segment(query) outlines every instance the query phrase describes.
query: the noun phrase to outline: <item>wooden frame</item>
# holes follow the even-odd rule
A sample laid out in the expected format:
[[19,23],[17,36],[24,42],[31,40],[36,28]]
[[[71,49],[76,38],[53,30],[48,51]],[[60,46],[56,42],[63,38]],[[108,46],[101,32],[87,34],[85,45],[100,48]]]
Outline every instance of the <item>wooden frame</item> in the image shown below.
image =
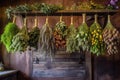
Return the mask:
[[[82,13],[85,13],[90,16],[96,14],[105,16],[108,14],[111,14],[112,15],[118,12],[120,12],[119,10],[74,10],[66,11],[62,10],[55,13],[51,14],[48,15],[49,16],[62,16],[60,15],[65,16],[69,16],[74,15],[72,16],[77,15],[79,16],[80,15],[81,17]],[[93,55],[92,55],[88,52],[86,52],[85,57],[86,61],[85,65],[86,63],[86,68],[87,68],[89,72],[89,76],[88,80],[94,80],[94,69],[93,71],[94,65],[94,59]],[[29,12],[14,12],[11,14],[16,15],[22,15],[23,17],[28,16],[46,16],[46,14],[43,13],[39,11],[31,11]],[[104,17],[106,18],[108,17]],[[104,23],[106,23],[105,21]]]

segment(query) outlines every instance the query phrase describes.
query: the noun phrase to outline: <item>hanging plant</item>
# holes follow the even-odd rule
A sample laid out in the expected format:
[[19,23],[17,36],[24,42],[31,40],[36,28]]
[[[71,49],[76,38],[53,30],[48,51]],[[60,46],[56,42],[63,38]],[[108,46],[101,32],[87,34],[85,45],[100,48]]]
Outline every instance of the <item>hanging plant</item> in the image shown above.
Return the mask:
[[52,5],[43,3],[41,5],[41,12],[45,13],[46,14],[51,14],[57,12],[58,10],[62,10],[63,8],[63,6],[59,5],[60,6],[56,5]]
[[19,32],[19,29],[14,22],[15,22],[15,17],[13,18],[13,22],[14,23],[10,22],[5,26],[4,31],[1,36],[1,41],[5,46],[8,52],[12,52],[11,51],[10,45],[12,44],[12,40],[15,35]]
[[44,58],[49,57],[50,55],[51,59],[51,61],[54,54],[54,43],[53,36],[53,32],[50,26],[49,27],[48,18],[47,16],[45,24],[43,26],[40,31],[39,44],[39,49],[38,49],[43,59]]
[[40,30],[37,26],[38,22],[37,23],[37,18],[35,18],[35,25],[34,25],[32,30],[28,33],[29,37],[30,38],[28,42],[29,46],[34,48],[37,49],[38,47],[38,42],[40,34]]
[[61,15],[60,20],[56,25],[54,29],[53,35],[55,40],[55,45],[57,48],[57,49],[61,48],[65,48],[66,44],[66,33],[65,33],[67,29],[67,27],[65,23],[65,22],[62,21],[62,17]]
[[14,10],[14,8],[10,7],[8,8],[7,8],[5,12],[9,20],[10,18],[11,20],[12,13]]
[[103,54],[104,52],[104,46],[102,34],[102,29],[98,23],[97,20],[97,15],[95,15],[95,22],[91,25],[90,29],[91,39],[91,43],[90,52],[93,52],[91,53],[98,55],[96,56]]
[[77,49],[76,50],[77,46],[75,45],[77,45],[76,32],[76,30],[73,23],[73,15],[71,18],[71,23],[66,32],[67,32],[66,43],[66,51],[70,53],[75,52]]
[[119,31],[118,30],[114,28],[110,20],[110,15],[108,15],[108,21],[106,26],[103,31],[103,39],[106,46],[107,53],[110,55],[113,54],[117,54],[118,52],[119,42],[120,44]]
[[86,14],[83,14],[83,22],[78,28],[77,34],[76,38],[77,36],[79,51],[81,47],[84,52],[86,50],[87,52],[90,48],[90,38],[88,25],[86,24],[85,19]]
[[22,12],[20,11],[25,12],[32,11],[32,9],[30,5],[25,4],[23,5],[16,6],[16,7],[14,11],[15,12],[19,11]]
[[11,46],[10,47],[12,50],[12,52],[23,52],[27,50],[29,37],[28,34],[26,24],[26,17],[24,20],[24,25],[20,31],[13,37]]

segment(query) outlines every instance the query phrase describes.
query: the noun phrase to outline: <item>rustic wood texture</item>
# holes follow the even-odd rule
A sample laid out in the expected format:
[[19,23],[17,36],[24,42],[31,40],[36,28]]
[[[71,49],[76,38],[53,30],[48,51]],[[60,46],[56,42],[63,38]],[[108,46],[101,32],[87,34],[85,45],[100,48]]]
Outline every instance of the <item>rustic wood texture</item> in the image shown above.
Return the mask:
[[[80,77],[70,77],[52,78],[42,78],[32,77],[31,74],[32,71],[31,71],[33,67],[30,65],[32,65],[31,62],[32,61],[30,55],[31,57],[31,52],[26,52],[21,54],[19,53],[13,54],[9,54],[6,52],[4,47],[2,45],[1,50],[2,56],[5,66],[10,67],[13,69],[16,69],[20,71],[21,72],[19,76],[19,80],[74,80],[87,80],[88,76],[85,77],[87,78],[83,78],[83,75],[80,79]],[[119,55],[109,56],[105,56],[95,57],[94,60],[94,69],[91,71],[94,72],[94,80],[120,80],[120,68],[119,70],[120,64],[120,55],[118,54]],[[77,3],[79,1],[83,1],[81,0],[28,0],[16,0],[0,0],[0,11],[1,9],[0,18],[0,25],[2,26],[0,30],[0,33],[2,33],[5,25],[8,21],[5,14],[4,13],[5,9],[9,7],[10,6],[15,6],[20,4],[29,3],[31,4],[37,2],[43,2],[55,4],[58,3],[64,4],[64,6],[71,6],[73,2]],[[117,15],[112,16],[112,22],[115,27],[120,31],[120,13],[116,14]],[[77,16],[73,19],[76,21],[74,21],[76,28],[79,24],[80,26],[81,20],[82,22],[81,16]],[[56,15],[55,17],[50,18],[49,23],[50,21],[50,25],[54,26],[57,21],[58,19],[59,21],[59,15],[56,19]],[[39,20],[39,27],[42,27],[45,21],[45,17],[44,16],[40,16],[38,22]],[[70,16],[64,16],[63,20],[65,21],[68,26],[70,22]],[[29,27],[30,26],[29,28],[31,28],[33,24],[34,23],[33,20],[35,18],[30,17],[29,18],[28,22],[30,21],[32,24],[28,23]],[[16,23],[21,27],[22,27],[21,18],[19,17],[17,17]],[[105,4],[109,0],[93,0],[99,3],[104,3],[104,1],[106,1]],[[88,58],[87,63],[89,63],[88,67],[91,68],[91,63],[92,62],[88,61],[92,59]],[[89,25],[92,24],[93,20],[91,20],[87,22]],[[83,0],[86,1],[88,0]],[[102,24],[104,21],[103,19],[103,21]],[[88,54],[90,53],[85,53]]]
[[[52,58],[40,59],[42,58],[38,56],[40,56],[39,52],[38,54],[35,54],[33,51],[33,75],[31,76],[36,77],[51,77],[49,78],[58,77],[77,77],[79,78],[80,77],[81,79],[82,75],[84,79],[85,77],[86,72],[85,67],[85,65],[80,63],[80,60],[81,54],[79,53],[70,54],[65,52],[66,51],[62,51],[62,54],[61,52],[57,52],[57,53],[54,58],[52,62],[51,59]],[[84,59],[84,56],[83,57]]]

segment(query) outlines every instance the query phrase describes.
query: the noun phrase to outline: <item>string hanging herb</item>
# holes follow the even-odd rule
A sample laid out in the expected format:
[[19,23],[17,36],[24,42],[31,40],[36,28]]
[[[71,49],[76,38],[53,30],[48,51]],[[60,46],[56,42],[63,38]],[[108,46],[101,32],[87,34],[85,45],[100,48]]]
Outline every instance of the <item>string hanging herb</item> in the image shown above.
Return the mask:
[[71,23],[67,30],[66,31],[67,35],[66,40],[66,51],[70,53],[77,51],[76,50],[77,41],[76,36],[76,30],[73,23],[73,16],[71,16]]
[[11,43],[12,45],[12,40],[15,35],[19,32],[19,28],[16,26],[15,21],[16,17],[14,16],[13,18],[13,22],[10,22],[5,26],[4,31],[1,36],[1,41],[5,46],[8,52],[11,52],[12,50],[10,47]]
[[91,43],[90,52],[93,52],[91,53],[98,55],[96,56],[101,55],[103,54],[105,49],[103,41],[102,33],[102,29],[99,24],[97,20],[97,14],[95,14],[95,22],[91,25],[90,30],[91,39]]
[[103,39],[106,46],[107,53],[109,54],[109,55],[118,53],[118,47],[120,42],[119,39],[120,41],[119,35],[119,31],[115,28],[113,26],[110,20],[110,15],[108,15],[108,21],[106,26],[103,31]]
[[53,35],[55,40],[55,45],[57,48],[57,49],[61,48],[65,48],[66,44],[66,34],[65,33],[67,29],[67,27],[64,21],[62,21],[62,17],[61,15],[60,20],[56,25],[54,29]]
[[14,53],[15,52],[23,52],[27,50],[29,37],[28,35],[26,23],[26,17],[24,20],[24,25],[20,31],[13,37],[11,46],[10,46]]
[[39,47],[39,51],[43,58],[44,57],[45,58],[50,56],[52,61],[52,57],[54,54],[54,46],[53,33],[52,29],[49,25],[48,21],[48,17],[47,16],[45,24],[43,26],[40,31],[39,44],[40,42]]
[[38,45],[39,36],[40,34],[40,30],[37,26],[39,25],[37,25],[38,23],[37,19],[36,17],[34,21],[35,23],[32,30],[28,33],[29,37],[30,38],[28,42],[29,46],[34,48],[37,49],[38,48],[37,44]]
[[81,47],[84,52],[86,50],[87,52],[90,48],[90,38],[88,25],[86,24],[85,19],[86,14],[82,14],[83,18],[83,20],[82,24],[78,27],[77,36],[76,35],[78,42],[78,46],[79,48],[78,47],[79,51]]

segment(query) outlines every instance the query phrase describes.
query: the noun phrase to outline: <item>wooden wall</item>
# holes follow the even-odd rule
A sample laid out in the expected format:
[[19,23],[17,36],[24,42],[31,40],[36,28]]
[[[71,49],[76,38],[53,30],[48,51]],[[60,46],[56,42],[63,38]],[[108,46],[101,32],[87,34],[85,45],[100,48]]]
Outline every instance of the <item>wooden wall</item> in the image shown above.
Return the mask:
[[[31,80],[29,79],[36,80],[57,80],[55,79],[60,80],[73,80],[71,79],[79,80],[76,78],[69,78],[71,77],[67,78],[66,77],[64,78],[33,78],[30,73],[31,73],[31,68],[33,67],[30,67],[32,64],[31,65],[29,59],[31,58],[30,55],[31,52],[28,52],[28,51],[22,54],[17,53],[15,54],[8,54],[5,50],[4,46],[0,45],[1,50],[0,50],[2,54],[1,54],[0,54],[0,58],[3,58],[2,61],[3,59],[3,61],[6,66],[6,67],[10,67],[10,68],[19,70],[21,72],[19,78],[21,80]],[[94,64],[93,68],[94,76],[94,80],[120,80],[120,68],[119,70],[120,64],[120,55],[118,54],[119,55],[109,56],[104,56],[96,57],[98,56],[93,56],[93,60]],[[30,1],[26,0],[16,0],[18,1],[14,0],[10,0],[6,1],[0,0],[0,11],[1,9],[0,18],[0,25],[2,26],[0,30],[0,32],[1,34],[5,25],[8,21],[8,20],[5,14],[4,13],[5,9],[10,6],[13,6],[26,3],[30,3],[31,4],[36,2],[40,2],[53,3],[51,4],[61,3],[65,5],[63,6],[69,6],[73,4],[75,1],[75,3],[81,0],[28,0]],[[112,22],[115,27],[120,31],[120,13],[115,14],[117,15],[112,16]],[[75,26],[78,26],[81,22],[82,21],[80,16],[75,16],[74,19]],[[54,25],[57,21],[59,18],[60,17],[54,18],[49,17],[51,18],[50,23],[52,25]],[[68,26],[70,22],[70,18],[69,16],[65,16],[64,18],[64,22],[65,21]],[[45,23],[44,22],[45,17],[41,17],[43,18],[43,20],[39,20],[39,22],[42,22],[38,25],[41,26]],[[94,21],[91,21],[87,23],[89,23],[89,24],[93,22]],[[100,2],[102,2],[105,0],[100,0]],[[19,16],[18,19],[20,19]],[[20,22],[16,22],[18,23]],[[19,25],[21,24],[17,24]],[[28,25],[30,25],[29,23]],[[2,55],[2,57],[1,56]]]

